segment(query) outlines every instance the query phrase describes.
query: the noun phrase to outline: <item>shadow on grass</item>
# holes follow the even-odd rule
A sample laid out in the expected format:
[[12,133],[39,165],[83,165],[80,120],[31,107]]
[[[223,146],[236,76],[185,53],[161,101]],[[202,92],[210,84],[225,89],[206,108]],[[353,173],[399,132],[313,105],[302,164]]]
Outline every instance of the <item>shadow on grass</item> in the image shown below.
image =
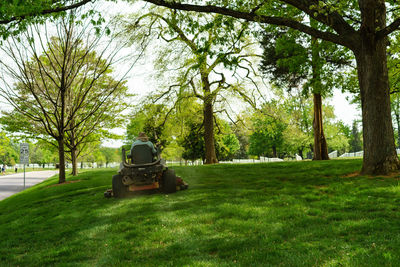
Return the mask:
[[78,178],[81,182],[51,188],[47,187],[53,180],[0,203],[0,233],[3,238],[0,242],[0,261],[10,265],[38,266],[46,265],[115,266],[272,266],[281,264],[285,266],[336,265],[376,266],[393,265],[399,261],[400,238],[398,228],[398,212],[400,188],[397,178],[384,179],[359,177],[345,178],[341,177],[358,169],[362,161],[342,161],[244,165],[225,165],[173,168],[191,185],[188,190],[169,195],[159,194],[141,195],[121,200],[103,198],[103,193],[111,184],[112,171],[103,171],[83,173]]

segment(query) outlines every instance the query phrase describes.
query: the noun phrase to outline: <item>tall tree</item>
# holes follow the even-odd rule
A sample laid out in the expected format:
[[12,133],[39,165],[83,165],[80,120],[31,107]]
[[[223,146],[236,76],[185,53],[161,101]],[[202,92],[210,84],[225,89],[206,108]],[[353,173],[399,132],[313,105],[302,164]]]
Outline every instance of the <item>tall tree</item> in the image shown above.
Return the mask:
[[[252,64],[249,58],[255,55],[250,49],[254,44],[247,39],[250,29],[246,23],[239,23],[231,18],[224,17],[220,15],[187,14],[182,12],[175,12],[168,10],[153,10],[142,16],[127,27],[132,34],[133,30],[141,29],[142,35],[148,38],[148,34],[152,32],[155,36],[165,41],[169,46],[165,49],[161,50],[157,65],[161,73],[167,76],[166,80],[173,80],[174,84],[170,84],[158,94],[157,98],[176,102],[185,101],[189,98],[196,98],[203,104],[203,116],[205,151],[205,164],[218,163],[215,147],[215,138],[214,134],[215,122],[214,115],[217,103],[225,100],[224,93],[238,93],[244,95],[243,80],[251,81]],[[230,75],[225,75],[225,70],[230,71]],[[174,58],[170,60],[173,53]],[[179,70],[174,72],[170,70]]]
[[[333,2],[313,0],[281,0],[265,1],[257,0],[250,3],[246,1],[208,1],[206,5],[201,5],[194,1],[143,0],[143,1],[175,9],[208,13],[212,12],[230,16],[249,21],[293,28],[317,38],[325,40],[348,48],[352,51],[356,59],[361,101],[363,127],[364,151],[363,164],[361,172],[365,174],[385,174],[399,169],[400,165],[399,160],[396,154],[393,129],[391,118],[387,61],[387,55],[388,35],[400,29],[400,13],[394,1],[377,0],[337,1]],[[307,24],[306,16],[315,20],[322,26],[317,29]],[[302,14],[302,19],[294,18],[293,14]]]
[[[38,25],[30,27],[30,30],[23,34],[23,39],[14,38],[2,49],[14,63],[12,64],[6,59],[0,60],[1,65],[6,75],[2,77],[2,85],[0,93],[14,108],[12,113],[19,113],[32,122],[28,127],[37,126],[36,130],[53,138],[59,151],[59,161],[60,165],[59,178],[60,183],[65,182],[65,146],[71,135],[83,128],[90,132],[99,125],[99,120],[104,119],[103,113],[105,109],[111,110],[115,107],[104,108],[104,104],[110,104],[110,99],[114,99],[114,92],[124,92],[122,79],[116,81],[107,76],[116,58],[119,49],[113,48],[111,41],[103,47],[98,56],[95,51],[101,39],[99,34],[87,24],[75,25],[75,13],[70,11],[69,15],[58,19],[56,29],[57,36],[51,37],[47,27],[43,31]],[[9,87],[9,79],[16,82],[15,87]],[[74,138],[75,142],[85,134],[81,133],[80,137]]]

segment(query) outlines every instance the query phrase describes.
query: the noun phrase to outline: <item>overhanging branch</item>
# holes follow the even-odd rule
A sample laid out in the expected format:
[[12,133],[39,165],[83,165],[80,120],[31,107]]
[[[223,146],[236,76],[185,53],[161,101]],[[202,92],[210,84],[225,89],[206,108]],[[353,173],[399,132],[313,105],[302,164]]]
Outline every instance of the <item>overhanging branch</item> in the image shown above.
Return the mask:
[[352,45],[347,39],[340,35],[329,32],[326,32],[315,29],[300,22],[287,18],[283,17],[279,17],[260,15],[250,12],[245,12],[234,10],[228,8],[209,5],[200,5],[184,4],[173,2],[168,2],[164,0],[142,0],[159,6],[163,6],[168,8],[188,11],[192,11],[206,13],[216,13],[250,21],[287,27],[298,30],[305,33],[310,35],[330,42],[348,47]]
[[54,8],[48,9],[43,10],[37,13],[33,13],[23,14],[18,16],[14,16],[8,19],[0,20],[0,24],[7,24],[11,22],[16,21],[23,20],[29,17],[31,17],[39,15],[47,15],[49,14],[61,12],[77,8],[86,4],[92,1],[93,0],[84,0],[68,6]]

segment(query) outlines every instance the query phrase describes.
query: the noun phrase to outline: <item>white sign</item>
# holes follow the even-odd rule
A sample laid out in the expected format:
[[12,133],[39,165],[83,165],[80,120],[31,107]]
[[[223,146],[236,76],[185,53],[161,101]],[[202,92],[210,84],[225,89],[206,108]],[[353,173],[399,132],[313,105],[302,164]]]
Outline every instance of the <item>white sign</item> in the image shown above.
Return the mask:
[[21,143],[20,146],[20,164],[29,164],[29,144],[25,143]]

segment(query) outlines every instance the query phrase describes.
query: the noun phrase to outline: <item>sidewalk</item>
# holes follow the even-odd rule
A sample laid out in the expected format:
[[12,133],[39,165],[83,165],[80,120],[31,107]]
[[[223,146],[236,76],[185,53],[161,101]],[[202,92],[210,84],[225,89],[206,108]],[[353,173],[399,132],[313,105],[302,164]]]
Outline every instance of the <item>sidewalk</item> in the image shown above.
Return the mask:
[[[23,190],[24,189],[24,185],[23,172],[20,173],[2,176],[0,176],[0,201],[10,196]],[[30,187],[47,179],[58,173],[58,171],[54,170],[48,170],[46,171],[38,171],[26,172],[25,177],[25,182],[26,188]]]

